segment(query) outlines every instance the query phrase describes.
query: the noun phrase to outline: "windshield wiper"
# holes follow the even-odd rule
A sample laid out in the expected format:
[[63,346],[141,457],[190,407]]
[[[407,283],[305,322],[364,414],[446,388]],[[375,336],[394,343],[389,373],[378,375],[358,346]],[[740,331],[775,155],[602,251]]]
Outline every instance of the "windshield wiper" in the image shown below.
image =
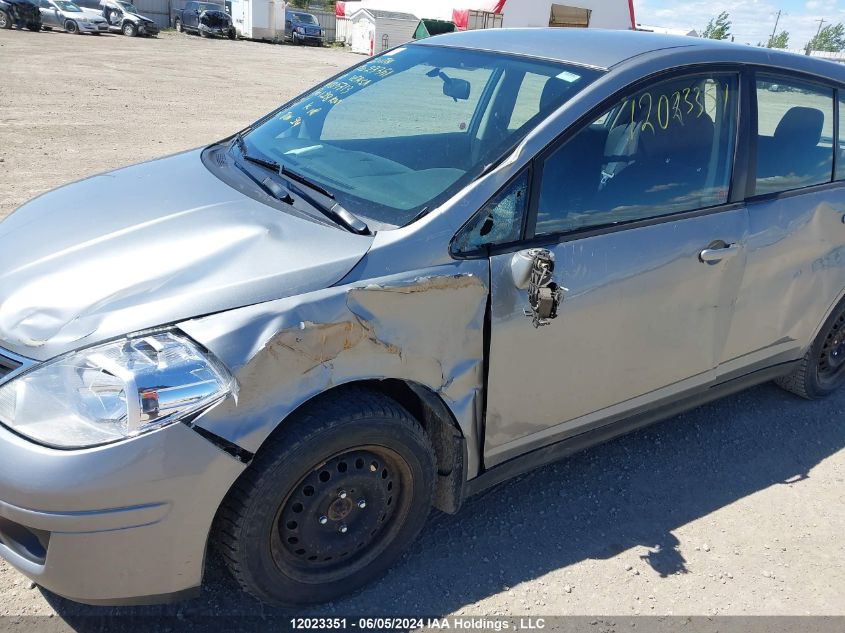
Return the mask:
[[[341,224],[352,232],[364,235],[371,235],[368,225],[362,220],[346,209],[335,199],[334,195],[318,184],[311,181],[302,175],[273,160],[251,155],[247,150],[245,142],[239,132],[234,139],[244,160],[254,163],[281,176],[288,184],[288,190],[297,194],[310,205],[331,219]],[[278,199],[288,202],[289,194],[281,191],[281,187],[271,179],[267,178],[261,184],[264,188],[269,190]],[[301,189],[302,185],[329,199],[329,203],[321,202]]]
[[[339,222],[352,231],[364,235],[370,235],[371,233],[367,224],[344,207],[335,199],[334,195],[318,184],[311,181],[304,176],[282,165],[278,173],[292,185],[295,191],[307,202],[318,209],[332,219]],[[322,196],[328,199],[328,203],[320,201],[301,189],[301,186],[305,186]]]

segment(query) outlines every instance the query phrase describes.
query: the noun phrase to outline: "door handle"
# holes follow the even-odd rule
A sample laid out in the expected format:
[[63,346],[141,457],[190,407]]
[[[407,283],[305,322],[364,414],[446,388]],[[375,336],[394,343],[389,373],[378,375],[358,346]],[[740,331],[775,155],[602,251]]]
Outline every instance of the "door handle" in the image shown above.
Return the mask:
[[721,247],[709,248],[700,251],[699,256],[699,260],[704,263],[715,263],[734,256],[740,251],[740,245],[733,243],[735,244],[727,244]]

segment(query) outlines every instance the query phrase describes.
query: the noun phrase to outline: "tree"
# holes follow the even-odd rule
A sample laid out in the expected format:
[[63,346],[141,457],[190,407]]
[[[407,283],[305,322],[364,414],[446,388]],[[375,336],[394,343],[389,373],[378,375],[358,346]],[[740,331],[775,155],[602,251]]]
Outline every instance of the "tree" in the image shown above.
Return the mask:
[[785,31],[782,31],[776,35],[770,37],[766,48],[786,49],[788,47],[789,37],[789,32]]
[[832,52],[841,52],[845,47],[845,28],[841,22],[835,25],[829,25],[821,29],[810,41],[807,46],[808,50]]
[[314,9],[318,9],[328,11],[333,11],[335,7],[335,0],[289,0],[289,3],[295,8],[303,10]]
[[729,39],[730,35],[730,30],[732,22],[730,21],[728,12],[722,11],[716,18],[712,18],[703,32],[702,37],[710,39],[723,40]]

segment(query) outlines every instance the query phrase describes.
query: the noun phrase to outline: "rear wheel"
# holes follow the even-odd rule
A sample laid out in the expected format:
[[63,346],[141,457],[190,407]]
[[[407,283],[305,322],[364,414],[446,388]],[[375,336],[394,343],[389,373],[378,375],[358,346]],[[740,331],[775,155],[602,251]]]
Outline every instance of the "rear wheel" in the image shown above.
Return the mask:
[[74,34],[79,34],[79,28],[76,22],[72,20],[67,20],[63,28],[69,33]]
[[133,37],[137,35],[137,30],[134,24],[127,22],[122,27],[122,32],[125,36],[129,37]]
[[0,29],[12,29],[12,21],[9,14],[6,11],[0,10]]
[[776,380],[776,384],[789,391],[807,399],[818,399],[830,395],[845,383],[845,305],[839,305],[825,323],[808,351],[795,369],[788,375]]
[[235,40],[237,36],[237,34],[235,29],[234,27],[229,29],[228,34],[228,38],[231,40]]
[[431,444],[416,420],[392,399],[365,390],[347,389],[304,409],[279,437],[271,438],[230,493],[220,510],[215,538],[231,571],[244,589],[262,601],[279,605],[293,605],[328,601],[354,591],[385,572],[421,530],[431,506],[436,462]]

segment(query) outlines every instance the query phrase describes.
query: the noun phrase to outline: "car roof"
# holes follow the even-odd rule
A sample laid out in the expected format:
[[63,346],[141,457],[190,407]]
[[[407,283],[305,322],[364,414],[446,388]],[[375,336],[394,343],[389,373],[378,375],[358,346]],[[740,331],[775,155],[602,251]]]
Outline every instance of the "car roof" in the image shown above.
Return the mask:
[[726,53],[737,62],[761,64],[805,69],[809,66],[842,82],[845,77],[842,68],[836,68],[837,64],[788,52],[703,38],[627,30],[612,30],[585,28],[530,28],[472,30],[436,36],[419,41],[419,45],[434,45],[497,52],[539,58],[608,70],[638,56],[670,49],[696,50],[701,52],[718,51],[723,61]]

